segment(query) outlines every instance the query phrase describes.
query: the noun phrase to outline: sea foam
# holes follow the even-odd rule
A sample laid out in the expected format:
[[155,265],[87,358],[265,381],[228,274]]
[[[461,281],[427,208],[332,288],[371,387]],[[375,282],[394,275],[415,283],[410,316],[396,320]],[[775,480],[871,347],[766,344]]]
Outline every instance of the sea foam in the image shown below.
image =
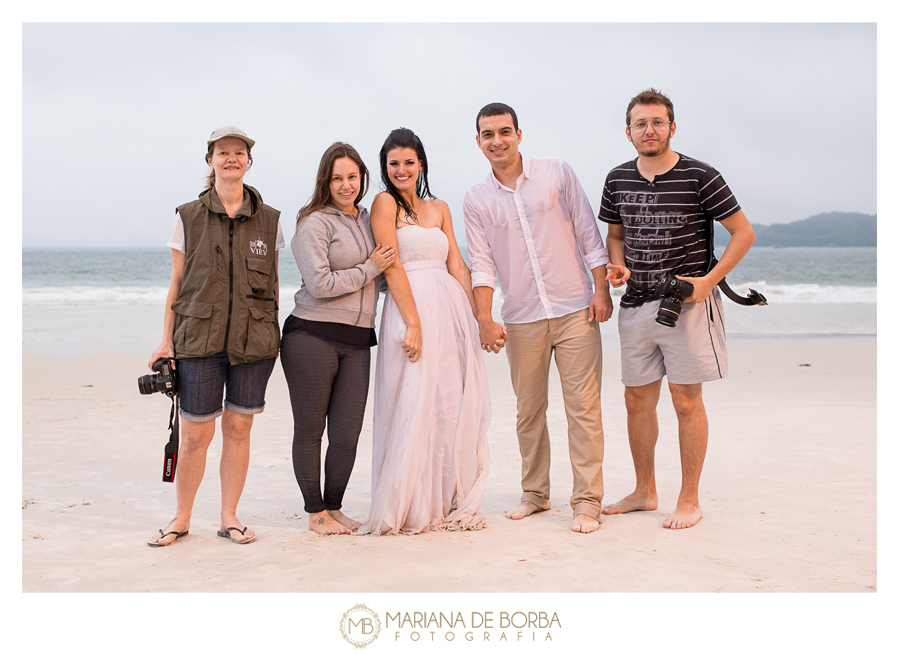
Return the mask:
[[139,304],[164,305],[167,297],[168,287],[113,286],[109,287],[95,286],[54,286],[50,287],[24,288],[22,294],[23,306],[102,306],[109,305],[113,306]]

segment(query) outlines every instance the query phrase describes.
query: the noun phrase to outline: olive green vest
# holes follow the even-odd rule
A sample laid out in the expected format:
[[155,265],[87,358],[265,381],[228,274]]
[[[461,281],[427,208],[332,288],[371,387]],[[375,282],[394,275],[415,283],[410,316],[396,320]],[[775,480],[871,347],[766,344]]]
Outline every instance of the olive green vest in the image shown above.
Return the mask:
[[276,356],[279,348],[278,306],[275,292],[277,279],[276,240],[280,212],[264,204],[260,195],[254,188],[245,185],[243,204],[234,219],[228,216],[214,189],[205,190],[197,200],[178,207],[184,226],[185,248],[185,266],[181,291],[171,308],[175,313],[174,345],[176,358],[208,357],[225,350],[231,364],[244,363]]

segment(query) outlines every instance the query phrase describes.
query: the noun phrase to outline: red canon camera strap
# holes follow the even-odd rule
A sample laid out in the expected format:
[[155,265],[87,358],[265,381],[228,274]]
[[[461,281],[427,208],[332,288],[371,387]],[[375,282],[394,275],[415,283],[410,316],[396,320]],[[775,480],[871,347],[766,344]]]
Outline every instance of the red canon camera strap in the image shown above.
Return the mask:
[[172,407],[169,424],[170,434],[168,442],[165,447],[164,455],[163,482],[174,482],[177,462],[179,442],[179,414],[178,395],[176,394],[173,399]]

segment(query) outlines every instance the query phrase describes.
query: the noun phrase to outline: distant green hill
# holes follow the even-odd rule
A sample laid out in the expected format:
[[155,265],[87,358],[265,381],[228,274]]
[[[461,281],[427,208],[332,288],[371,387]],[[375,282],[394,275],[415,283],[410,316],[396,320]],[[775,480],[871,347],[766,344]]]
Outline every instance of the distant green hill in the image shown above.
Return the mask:
[[[756,236],[755,246],[781,246],[785,247],[804,246],[838,246],[843,247],[876,246],[877,225],[877,216],[858,213],[832,212],[813,216],[806,219],[789,223],[768,225],[754,225]],[[729,233],[722,227],[716,225],[715,240],[717,246],[723,246],[728,242]]]

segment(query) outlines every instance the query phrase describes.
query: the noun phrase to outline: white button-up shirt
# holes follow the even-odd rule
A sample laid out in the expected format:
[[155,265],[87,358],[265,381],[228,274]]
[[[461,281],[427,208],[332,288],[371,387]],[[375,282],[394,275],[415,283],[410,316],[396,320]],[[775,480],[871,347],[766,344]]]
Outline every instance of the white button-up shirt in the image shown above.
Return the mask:
[[587,197],[572,168],[560,158],[533,159],[523,156],[523,172],[517,180],[515,190],[502,185],[492,172],[466,191],[463,207],[473,287],[484,286],[494,288],[496,271],[504,297],[500,315],[504,323],[525,323],[562,316],[587,307],[593,294],[592,280],[587,271],[609,263],[609,258]]

